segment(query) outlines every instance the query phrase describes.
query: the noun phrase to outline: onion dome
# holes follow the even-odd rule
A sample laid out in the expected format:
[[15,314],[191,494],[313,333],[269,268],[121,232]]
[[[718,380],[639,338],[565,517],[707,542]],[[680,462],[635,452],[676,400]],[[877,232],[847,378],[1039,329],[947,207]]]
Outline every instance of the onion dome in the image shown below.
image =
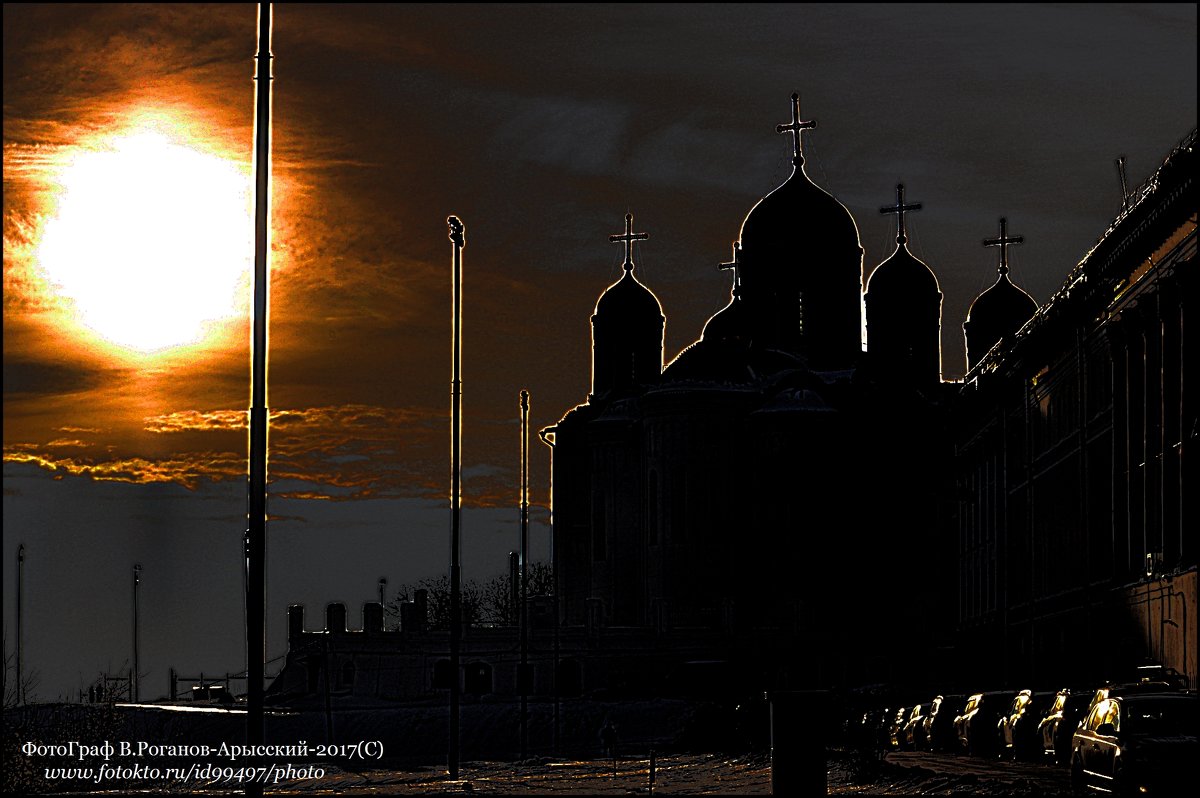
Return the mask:
[[734,282],[731,300],[729,304],[709,319],[702,331],[702,339],[706,341],[728,342],[749,344],[752,340],[754,322],[745,302],[741,299],[740,268],[740,250],[737,242],[733,242],[733,261],[718,265],[718,269],[732,269],[734,273]]
[[626,318],[662,317],[661,305],[655,295],[633,275],[633,269],[627,269],[622,278],[605,290],[597,301],[594,312],[595,316],[615,319]]
[[771,255],[772,260],[755,270],[754,280],[767,280],[774,276],[775,272],[791,268],[801,268],[807,256],[841,248],[860,248],[856,223],[847,208],[830,194],[811,182],[802,167],[803,157],[797,154],[792,172],[784,183],[757,202],[743,221],[739,237],[742,248],[750,259],[760,255]]
[[626,214],[626,234],[609,236],[611,241],[626,243],[626,252],[623,277],[605,290],[597,302],[591,319],[593,330],[593,395],[598,396],[614,391],[626,391],[656,381],[662,370],[663,337],[665,320],[660,303],[652,292],[635,278],[632,256],[632,241],[648,239],[648,233],[632,234],[632,214]]
[[884,213],[895,213],[897,217],[897,247],[894,253],[876,268],[869,279],[865,298],[867,319],[868,353],[875,368],[882,374],[924,384],[937,384],[941,378],[940,335],[942,294],[936,277],[930,268],[908,251],[904,213],[921,209],[921,204],[905,205],[903,184],[897,184],[897,205],[879,209]]
[[967,319],[963,326],[967,345],[968,370],[974,367],[997,342],[1017,332],[1039,308],[1036,301],[1027,293],[1011,282],[1008,276],[1007,247],[1011,244],[1023,243],[1023,236],[1008,237],[1006,233],[1006,220],[1002,218],[1000,238],[984,240],[984,246],[999,246],[1001,255],[997,281],[974,300],[969,310]]
[[763,346],[805,353],[818,369],[851,367],[861,350],[862,250],[856,225],[849,211],[831,195],[811,182],[804,170],[800,131],[816,127],[815,122],[800,122],[798,95],[794,95],[792,124],[776,126],[778,131],[793,133],[793,171],[785,182],[758,202],[745,218],[740,231],[743,298],[752,306],[759,330],[756,338]]
[[711,317],[704,326],[701,340],[723,342],[738,342],[748,344],[752,341],[753,319],[740,295],[740,289],[735,288],[730,303]]

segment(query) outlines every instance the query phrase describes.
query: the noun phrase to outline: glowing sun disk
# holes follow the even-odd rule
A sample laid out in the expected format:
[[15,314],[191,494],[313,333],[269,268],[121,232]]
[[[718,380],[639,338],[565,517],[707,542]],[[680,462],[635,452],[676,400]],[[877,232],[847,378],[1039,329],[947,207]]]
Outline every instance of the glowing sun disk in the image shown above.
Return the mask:
[[56,216],[45,224],[37,260],[51,286],[72,304],[76,320],[106,340],[133,351],[148,353],[199,341],[213,323],[240,314],[239,289],[247,282],[251,264],[252,232],[248,177],[226,159],[177,144],[158,131],[140,131],[118,138],[105,150],[86,150],[73,157],[58,176],[62,186]]

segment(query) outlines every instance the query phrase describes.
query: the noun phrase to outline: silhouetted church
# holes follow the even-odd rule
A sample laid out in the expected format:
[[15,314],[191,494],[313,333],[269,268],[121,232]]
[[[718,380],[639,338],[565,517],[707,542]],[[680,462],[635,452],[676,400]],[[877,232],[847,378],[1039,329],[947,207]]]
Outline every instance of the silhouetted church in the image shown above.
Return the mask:
[[[792,121],[777,128],[792,135],[794,168],[788,179],[749,210],[733,248],[731,301],[705,324],[700,338],[662,368],[664,317],[656,296],[635,277],[633,218],[613,241],[625,244],[624,276],[600,295],[593,317],[592,392],[544,435],[552,442],[555,571],[565,626],[653,627],[664,635],[715,633],[725,642],[710,654],[737,662],[737,671],[763,688],[892,676],[909,649],[933,644],[912,625],[940,617],[954,593],[933,580],[911,579],[935,562],[949,581],[953,572],[952,538],[941,539],[939,489],[947,483],[951,452],[942,422],[946,387],[941,384],[941,294],[933,272],[907,250],[904,214],[921,207],[904,203],[903,186],[897,186],[897,231],[897,249],[871,276],[866,295],[869,359],[862,350],[863,254],[856,223],[847,209],[805,175],[801,133],[816,123],[801,121],[795,95]],[[950,615],[929,630],[950,631]]]
[[[768,689],[889,683],[944,692],[1083,684],[1124,675],[1137,657],[1157,660],[1196,680],[1195,466],[1183,457],[1200,432],[1184,352],[1196,351],[1194,329],[1183,322],[1195,299],[1196,213],[1194,131],[1132,197],[1096,246],[1071,270],[1062,289],[1041,308],[1008,277],[1008,247],[1023,242],[1000,220],[997,282],[975,300],[963,325],[969,371],[963,384],[941,381],[941,294],[935,273],[908,250],[904,214],[918,210],[896,186],[897,249],[863,281],[863,250],[852,214],[804,173],[799,104],[794,95],[791,119],[794,172],[747,214],[733,247],[731,300],[672,362],[663,367],[664,313],[656,295],[636,277],[633,217],[625,218],[623,276],[600,295],[592,317],[592,391],[542,436],[553,448],[553,536],[556,597],[531,597],[531,681],[534,696],[575,696],[598,689],[748,695]],[[447,633],[429,630],[423,596],[403,606],[400,629],[384,630],[380,605],[366,604],[362,633],[347,632],[344,606],[330,605],[324,631],[306,631],[301,606],[289,609],[289,662],[271,691],[279,698],[330,691],[393,697],[426,696],[450,684]],[[462,683],[467,694],[516,694],[518,660],[515,628],[466,629]]]

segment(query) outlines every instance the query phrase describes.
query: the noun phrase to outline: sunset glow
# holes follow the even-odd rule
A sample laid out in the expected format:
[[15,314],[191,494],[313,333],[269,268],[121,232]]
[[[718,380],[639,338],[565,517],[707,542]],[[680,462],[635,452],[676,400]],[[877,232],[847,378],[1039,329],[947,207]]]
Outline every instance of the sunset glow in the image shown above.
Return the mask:
[[37,254],[38,263],[50,287],[70,305],[74,321],[116,346],[137,353],[151,353],[199,341],[221,321],[245,312],[242,289],[247,284],[252,255],[252,227],[249,178],[236,163],[179,143],[154,126],[143,127],[71,156],[57,177],[61,188],[56,214],[46,222]]

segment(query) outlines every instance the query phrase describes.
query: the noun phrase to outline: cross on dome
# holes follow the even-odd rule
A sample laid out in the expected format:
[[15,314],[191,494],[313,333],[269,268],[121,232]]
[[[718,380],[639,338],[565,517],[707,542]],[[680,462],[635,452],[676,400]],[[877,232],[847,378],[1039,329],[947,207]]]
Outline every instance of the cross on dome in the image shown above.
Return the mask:
[[921,203],[907,204],[904,203],[904,188],[903,184],[897,184],[896,189],[896,204],[893,206],[880,207],[880,214],[887,214],[892,213],[897,215],[897,243],[902,245],[905,244],[907,239],[904,218],[904,214],[909,211],[914,211],[922,209]]
[[623,266],[626,271],[631,271],[635,268],[632,259],[632,242],[637,241],[648,240],[649,236],[648,233],[632,233],[633,227],[632,223],[633,217],[631,213],[627,213],[625,217],[626,225],[626,229],[623,235],[616,234],[610,235],[610,242],[616,243],[620,242],[624,242],[626,246],[625,260]]
[[1015,236],[1011,237],[1007,236],[1007,224],[1006,219],[1002,217],[1000,220],[1000,237],[992,239],[986,239],[982,242],[984,247],[996,246],[1000,247],[1000,264],[998,268],[999,275],[1005,275],[1009,272],[1007,256],[1007,249],[1010,244],[1023,244],[1023,236]]
[[816,121],[801,121],[799,107],[799,94],[794,92],[791,96],[792,104],[792,119],[790,123],[777,125],[777,133],[790,132],[793,137],[793,162],[797,165],[803,164],[801,134],[802,130],[815,129],[817,125]]

